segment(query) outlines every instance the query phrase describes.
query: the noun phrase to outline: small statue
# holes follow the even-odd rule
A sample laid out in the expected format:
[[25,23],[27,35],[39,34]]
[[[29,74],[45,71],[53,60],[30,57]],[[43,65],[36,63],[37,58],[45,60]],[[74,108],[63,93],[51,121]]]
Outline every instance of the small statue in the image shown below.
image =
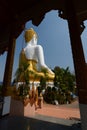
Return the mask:
[[41,45],[37,45],[37,41],[38,37],[35,31],[31,28],[25,31],[25,38],[26,46],[22,51],[20,57],[20,63],[21,65],[24,61],[25,62],[29,64],[28,70],[33,72],[35,74],[41,77],[41,76],[44,77],[44,72],[43,74],[42,69],[46,69],[47,71],[47,75],[49,79],[54,79],[55,74],[54,76],[54,74],[49,67],[45,64],[44,57],[43,49]]

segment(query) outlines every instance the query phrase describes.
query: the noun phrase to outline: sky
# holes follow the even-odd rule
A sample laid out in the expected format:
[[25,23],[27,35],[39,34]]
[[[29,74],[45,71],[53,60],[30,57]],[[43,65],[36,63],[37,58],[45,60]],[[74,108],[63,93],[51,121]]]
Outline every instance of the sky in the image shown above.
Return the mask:
[[[34,26],[32,23],[32,21],[27,22],[26,25],[26,29],[33,28],[36,32],[38,36],[38,44],[40,44],[43,48],[44,52],[45,62],[48,67],[52,69],[54,69],[55,66],[60,66],[58,67],[64,68],[69,67],[70,71],[73,72],[74,72],[74,67],[73,63],[72,52],[70,42],[68,26],[67,20],[61,19],[63,18],[58,17],[58,11],[51,11],[46,14],[44,19],[40,24],[39,26]],[[16,45],[14,58],[14,62],[12,75],[12,79],[13,81],[14,77],[16,71],[18,67],[19,59],[19,55],[23,47],[24,48],[26,45],[24,39],[24,30],[16,40]],[[6,60],[7,52],[4,53],[4,54],[0,56],[0,81],[4,80],[3,79],[4,72]],[[87,29],[85,29],[81,36],[82,39],[85,58],[87,58],[87,42],[86,44],[87,40]],[[87,24],[87,22],[85,22],[85,27]]]

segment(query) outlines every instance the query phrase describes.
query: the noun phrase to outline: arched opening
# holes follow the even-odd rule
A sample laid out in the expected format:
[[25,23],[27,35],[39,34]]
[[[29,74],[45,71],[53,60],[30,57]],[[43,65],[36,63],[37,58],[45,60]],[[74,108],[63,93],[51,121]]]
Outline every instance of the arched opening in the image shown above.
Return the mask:
[[[34,28],[38,35],[38,43],[42,45],[44,49],[46,62],[49,67],[53,69],[54,69],[55,66],[58,66],[62,68],[66,68],[69,67],[71,72],[74,72],[73,61],[72,57],[72,53],[70,43],[68,28],[67,21],[62,19],[58,17],[58,11],[52,11],[48,13],[47,13],[44,19],[38,27],[34,26],[31,21],[27,22],[26,24],[26,28],[28,29],[32,27],[33,28]],[[15,62],[14,66],[13,77],[16,69],[17,69],[19,60],[19,54],[21,50],[25,45],[23,37],[23,31],[19,38],[16,41],[16,48],[15,57],[14,64]],[[78,104],[77,105],[78,107]]]

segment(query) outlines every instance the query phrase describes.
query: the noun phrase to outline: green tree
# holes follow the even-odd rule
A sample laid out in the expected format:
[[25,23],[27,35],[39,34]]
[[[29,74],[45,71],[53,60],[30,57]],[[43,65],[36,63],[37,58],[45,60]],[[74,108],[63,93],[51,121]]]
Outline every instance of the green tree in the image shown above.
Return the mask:
[[41,77],[40,79],[40,83],[41,91],[44,89],[46,89],[46,83],[48,80],[48,75],[47,74],[48,72],[46,68],[42,68],[41,71],[42,72],[44,73],[44,77]]
[[19,86],[18,91],[19,89],[19,96],[26,96],[29,92],[29,71],[28,70],[29,64],[25,63],[22,63],[20,67],[16,70],[15,77],[14,81],[17,82],[21,82],[23,83]]
[[59,88],[57,89],[61,89],[61,91],[70,91],[74,92],[75,79],[75,75],[70,72],[69,67],[68,67],[65,69],[59,67],[55,67],[54,70],[55,74],[54,83],[55,86]]
[[40,79],[40,83],[41,91],[46,88],[46,78],[42,77]]
[[64,96],[64,101],[65,99],[66,97],[66,100],[70,101],[71,99],[71,94],[70,96],[71,91],[73,94],[75,90],[74,85],[75,87],[75,75],[70,72],[69,67],[68,67],[65,69],[59,67],[55,67],[54,70],[55,74],[54,83],[55,86],[59,88],[58,89],[60,97],[61,97],[62,94],[62,100]]
[[29,65],[30,64],[25,63],[21,64],[21,65],[16,71],[15,76],[15,80],[14,78],[15,82],[17,82],[21,81],[27,83],[25,84],[29,84],[29,73],[28,69]]

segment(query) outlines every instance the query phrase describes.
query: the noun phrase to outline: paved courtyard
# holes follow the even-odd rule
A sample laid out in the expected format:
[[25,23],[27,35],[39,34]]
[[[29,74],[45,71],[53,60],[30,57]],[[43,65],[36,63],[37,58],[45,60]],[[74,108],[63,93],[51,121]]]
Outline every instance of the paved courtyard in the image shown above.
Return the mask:
[[59,105],[55,106],[57,105],[44,104],[42,109],[37,109],[36,114],[47,116],[59,118],[68,119],[78,119],[79,121],[80,117],[80,114],[78,101],[73,102],[72,104],[64,105]]
[[44,104],[42,109],[40,109],[36,110],[35,115],[33,116],[28,117],[18,116],[8,116],[4,117],[1,119],[0,120],[0,130],[81,130],[81,126],[79,110],[78,103],[76,102],[71,105],[65,105],[59,106]]

